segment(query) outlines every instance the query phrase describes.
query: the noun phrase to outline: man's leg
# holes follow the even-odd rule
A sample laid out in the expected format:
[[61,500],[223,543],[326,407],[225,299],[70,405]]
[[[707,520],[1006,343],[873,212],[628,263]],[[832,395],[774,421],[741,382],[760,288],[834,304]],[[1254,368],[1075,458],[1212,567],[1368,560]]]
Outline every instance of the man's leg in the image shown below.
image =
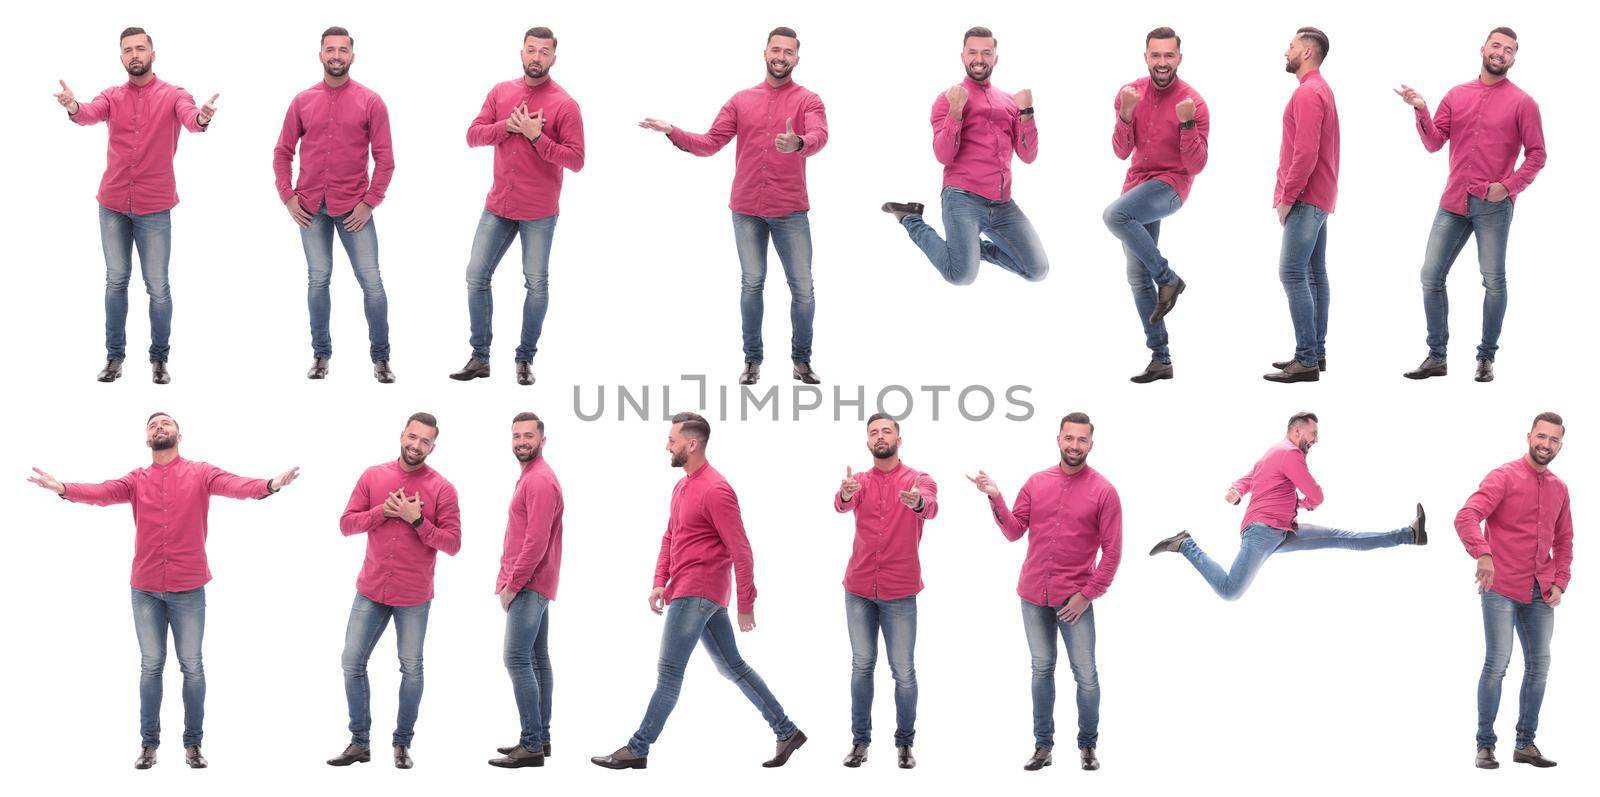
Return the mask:
[[101,239],[106,267],[106,283],[104,301],[107,360],[124,360],[126,351],[126,318],[128,311],[128,285],[131,275],[133,250],[132,221],[129,216],[100,206],[98,210]]
[[1031,690],[1035,744],[1036,748],[1053,749],[1054,722],[1053,713],[1056,695],[1054,673],[1058,655],[1056,639],[1056,618],[1053,609],[1021,600],[1022,618],[1031,660]]
[[1180,544],[1179,551],[1195,568],[1219,596],[1228,601],[1238,600],[1244,594],[1266,560],[1284,541],[1286,532],[1253,522],[1241,535],[1239,551],[1228,571],[1224,571],[1200,549],[1193,539],[1186,539]]
[[529,751],[538,752],[543,749],[545,720],[541,710],[545,700],[541,690],[543,686],[535,668],[535,641],[542,633],[548,600],[538,592],[523,588],[513,599],[506,617],[503,660],[511,680],[520,723],[520,743]]
[[878,651],[879,621],[879,606],[875,601],[845,592],[845,602],[847,625],[852,655],[852,664],[850,684],[851,702],[851,728],[854,745],[871,745],[871,709],[874,696],[874,677]]
[[1515,602],[1490,589],[1481,594],[1481,600],[1486,646],[1485,659],[1477,689],[1478,723],[1475,749],[1494,748],[1497,740],[1494,725],[1500,701],[1503,679],[1510,660],[1516,609]]
[[1508,199],[1496,203],[1468,196],[1472,210],[1471,222],[1477,245],[1480,271],[1485,292],[1482,313],[1482,338],[1477,354],[1478,360],[1494,361],[1507,305],[1507,291],[1505,275],[1505,263],[1508,239],[1513,213],[1513,203]]
[[1449,303],[1446,282],[1449,272],[1472,230],[1470,218],[1440,208],[1436,214],[1427,244],[1421,274],[1423,302],[1427,331],[1428,358],[1445,362],[1449,335],[1448,320]]
[[1069,661],[1076,684],[1076,700],[1079,730],[1077,740],[1077,747],[1092,749],[1097,746],[1100,697],[1097,670],[1095,662],[1095,630],[1092,604],[1075,623],[1068,623],[1057,618],[1057,624],[1065,645]]
[[1371,550],[1409,544],[1414,541],[1415,531],[1410,525],[1386,532],[1355,532],[1330,528],[1309,524],[1301,524],[1297,530],[1288,534],[1284,542],[1277,548],[1276,553],[1325,549]]
[[516,235],[518,223],[497,216],[486,209],[481,215],[473,241],[465,276],[470,324],[471,359],[488,362],[493,334],[492,320],[493,310],[492,276]]
[[667,607],[658,660],[658,681],[640,726],[628,742],[627,748],[634,756],[643,757],[648,755],[650,747],[658,738],[679,697],[686,665],[706,625],[717,606],[708,599],[696,597],[674,599]]
[[[1147,267],[1125,243],[1124,252],[1126,260],[1126,277],[1133,295],[1136,310],[1146,337],[1146,345],[1151,350],[1153,359],[1162,363],[1171,363],[1167,330],[1163,319],[1151,324],[1149,319],[1157,304],[1156,284],[1151,278]],[[1159,237],[1160,221],[1150,223],[1143,228],[1153,244]]]
[[911,746],[914,740],[918,690],[914,659],[917,628],[917,612],[915,595],[895,600],[879,602],[880,623],[892,675],[895,685],[896,722],[895,743],[897,747]]
[[367,671],[368,662],[375,646],[388,624],[392,613],[390,607],[372,601],[358,593],[354,600],[348,622],[341,662],[348,708],[351,744],[370,750],[370,686]]
[[1531,603],[1514,605],[1514,624],[1524,655],[1525,665],[1519,700],[1519,712],[1516,730],[1516,748],[1525,748],[1534,743],[1551,660],[1550,647],[1554,624],[1554,609],[1545,602],[1536,582]]
[[550,731],[553,702],[553,668],[548,647],[548,641],[551,619],[547,606],[540,623],[538,632],[534,639],[533,652],[533,668],[538,682],[541,725],[539,738],[546,747],[550,744]]
[[132,587],[132,606],[136,635],[140,650],[141,666],[139,685],[140,701],[140,723],[141,745],[145,747],[160,747],[160,707],[163,691],[163,672],[167,649],[168,608],[160,593],[151,593]]
[[206,686],[202,657],[202,645],[205,621],[205,599],[204,586],[190,591],[165,594],[168,618],[173,637],[173,644],[183,677],[182,697],[184,706],[184,726],[183,743],[186,748],[200,745],[202,740]]
[[1287,298],[1296,341],[1295,359],[1304,367],[1316,368],[1318,360],[1318,294],[1312,273],[1319,249],[1325,252],[1324,225],[1327,213],[1314,206],[1300,202],[1294,205],[1285,222],[1280,253],[1280,279]]
[[1182,201],[1175,190],[1164,182],[1153,179],[1134,187],[1110,204],[1103,213],[1103,220],[1108,229],[1122,244],[1127,254],[1142,265],[1149,280],[1161,286],[1177,281],[1177,275],[1170,269],[1167,259],[1161,255],[1157,245],[1157,237],[1150,228],[1182,207]]
[[516,362],[531,363],[536,352],[549,302],[548,283],[549,260],[558,216],[553,215],[546,218],[519,223],[522,246],[525,295],[520,343],[516,353]]
[[767,269],[767,251],[771,231],[767,220],[761,217],[734,212],[732,216],[736,248],[741,266],[741,286],[740,305],[744,361],[762,363],[764,356],[762,325],[764,314],[764,287]]
[[795,363],[809,363],[811,358],[815,308],[812,272],[812,245],[807,211],[798,211],[784,217],[768,219],[773,245],[784,268],[791,298],[790,309],[792,335],[791,344],[791,360]]
[[1048,275],[1049,263],[1041,241],[1024,213],[1013,200],[1002,203],[991,203],[988,208],[987,222],[981,230],[990,240],[984,243],[981,249],[983,259],[995,264],[1032,282],[1043,280]]
[[169,269],[171,242],[170,210],[157,213],[130,216],[132,236],[139,255],[140,264],[149,304],[149,316],[151,331],[150,362],[167,362],[170,349],[170,333],[173,308],[168,275]]
[[941,193],[942,214],[948,243],[924,221],[920,215],[906,215],[900,221],[913,241],[918,246],[944,279],[954,285],[970,285],[976,278],[981,256],[981,228],[987,215],[986,202],[981,197],[947,186]]
[[369,354],[373,362],[387,361],[390,357],[389,334],[387,315],[387,300],[379,266],[379,251],[375,220],[370,219],[360,231],[352,233],[345,228],[343,218],[336,222],[338,234],[352,266],[357,281],[363,293],[363,305],[369,332]]
[[336,221],[328,215],[325,207],[312,214],[310,225],[299,230],[307,263],[308,285],[307,297],[313,353],[316,358],[331,358],[330,307],[330,284],[332,269],[332,243]]
[[396,640],[401,676],[396,730],[392,739],[392,745],[410,747],[424,687],[423,649],[431,601],[414,606],[392,607],[397,636]]
[[1326,358],[1325,344],[1328,331],[1331,290],[1326,264],[1326,255],[1328,236],[1328,218],[1325,212],[1322,216],[1322,223],[1308,263],[1308,278],[1312,294],[1315,317],[1315,356],[1318,363]]
[[715,611],[711,613],[702,632],[702,643],[720,673],[737,685],[746,697],[760,712],[780,741],[790,738],[797,730],[763,680],[750,665],[743,660],[737,648],[732,624],[726,608],[716,607]]

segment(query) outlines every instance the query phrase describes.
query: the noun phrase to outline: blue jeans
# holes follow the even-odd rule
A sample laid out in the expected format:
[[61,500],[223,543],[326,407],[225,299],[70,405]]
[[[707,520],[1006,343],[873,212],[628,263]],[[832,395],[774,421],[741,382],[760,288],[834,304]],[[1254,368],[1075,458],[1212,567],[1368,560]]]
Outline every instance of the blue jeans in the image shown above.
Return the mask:
[[1287,216],[1283,231],[1279,265],[1281,282],[1287,298],[1296,341],[1295,359],[1302,365],[1314,367],[1325,354],[1330,293],[1326,265],[1327,225],[1328,213],[1318,207],[1297,201]]
[[798,211],[782,217],[762,217],[736,213],[732,214],[736,245],[741,267],[741,314],[744,357],[746,361],[763,362],[762,326],[769,237],[783,266],[790,294],[791,358],[794,363],[810,363],[815,307],[812,274],[812,248],[807,211]]
[[1494,203],[1469,195],[1467,215],[1460,215],[1441,208],[1437,212],[1427,246],[1421,277],[1430,357],[1444,361],[1449,334],[1446,277],[1470,234],[1476,238],[1480,271],[1485,291],[1482,314],[1482,341],[1478,348],[1477,359],[1494,361],[1507,304],[1505,265],[1507,242],[1513,214],[1513,202],[1509,199]]
[[1171,363],[1167,331],[1163,320],[1153,325],[1148,320],[1156,305],[1158,285],[1170,285],[1178,279],[1157,247],[1161,219],[1174,214],[1183,204],[1175,190],[1163,181],[1151,179],[1134,187],[1110,204],[1103,213],[1103,221],[1114,236],[1121,240],[1126,259],[1126,275],[1146,338],[1146,344],[1157,362]]
[[1275,553],[1326,549],[1371,550],[1413,543],[1414,530],[1409,526],[1385,532],[1352,532],[1301,523],[1297,531],[1288,532],[1258,522],[1249,524],[1241,535],[1239,550],[1229,570],[1225,571],[1202,551],[1192,538],[1181,542],[1179,551],[1195,568],[1219,596],[1228,601],[1238,600],[1244,594],[1267,559]]
[[797,730],[759,675],[742,659],[736,645],[735,632],[726,609],[703,597],[680,597],[672,601],[667,610],[658,660],[658,682],[640,727],[630,739],[627,746],[634,755],[645,756],[658,737],[679,696],[686,666],[697,642],[701,642],[720,673],[736,683],[745,696],[759,710],[779,740],[790,738]]
[[867,745],[871,743],[871,709],[874,693],[874,672],[877,660],[879,632],[881,628],[895,688],[896,724],[895,746],[913,745],[918,691],[914,663],[917,617],[916,596],[887,601],[861,597],[846,591],[845,602],[848,629],[852,652],[851,703],[851,721],[854,744]]
[[168,359],[172,309],[172,303],[168,275],[171,241],[170,211],[147,214],[126,214],[99,206],[99,215],[102,245],[106,266],[105,313],[105,334],[108,360],[123,360],[126,352],[126,319],[129,308],[128,287],[131,276],[133,251],[136,246],[149,303],[151,333],[150,362],[164,362]]
[[184,715],[183,743],[185,747],[200,745],[202,739],[206,686],[201,653],[205,619],[205,595],[202,587],[184,592],[149,592],[132,587],[132,606],[141,659],[140,691],[140,729],[142,746],[158,747],[160,742],[160,709],[163,693],[163,675],[167,649],[167,634],[169,627],[183,679],[182,696]]
[[553,691],[553,672],[548,651],[549,599],[534,590],[522,589],[515,596],[507,612],[503,652],[504,663],[512,683],[521,729],[520,741],[524,748],[537,752],[548,741]]
[[371,360],[375,362],[388,360],[390,351],[388,335],[387,302],[379,266],[377,237],[374,220],[370,220],[359,232],[349,232],[344,225],[344,217],[334,218],[323,205],[312,217],[310,226],[299,230],[308,266],[308,302],[313,351],[316,357],[331,357],[332,347],[329,326],[331,302],[329,288],[332,272],[332,242],[336,232],[346,252],[363,293],[363,302],[369,334]]
[[1035,746],[1053,750],[1054,742],[1055,669],[1058,653],[1056,638],[1058,632],[1064,642],[1076,685],[1076,701],[1079,729],[1077,741],[1078,748],[1093,748],[1097,746],[1100,696],[1095,658],[1095,630],[1092,604],[1075,623],[1068,623],[1057,616],[1058,607],[1041,606],[1022,600],[1022,617],[1032,663],[1032,697]]
[[1554,624],[1554,609],[1545,603],[1539,585],[1535,583],[1529,603],[1519,603],[1491,590],[1483,592],[1481,599],[1487,652],[1477,691],[1478,715],[1477,748],[1494,748],[1497,738],[1493,728],[1500,701],[1502,683],[1511,655],[1513,630],[1519,639],[1524,655],[1524,675],[1520,692],[1518,720],[1516,726],[1516,747],[1521,748],[1534,742],[1551,659],[1550,648]]
[[466,274],[472,358],[484,361],[489,359],[492,336],[493,300],[491,282],[494,271],[519,233],[522,241],[522,268],[526,293],[523,310],[521,338],[516,354],[516,362],[532,363],[548,305],[548,277],[549,257],[558,215],[532,220],[507,220],[484,209],[478,225]]
[[901,221],[911,238],[945,279],[952,284],[967,285],[975,281],[980,261],[988,261],[1033,282],[1044,279],[1050,267],[1041,243],[1030,222],[1014,201],[997,202],[951,186],[941,192],[942,213],[948,243],[917,215],[907,215]]
[[401,607],[377,603],[357,593],[348,622],[341,664],[350,720],[351,743],[364,748],[370,748],[370,689],[367,666],[370,656],[392,617],[395,623],[401,675],[397,724],[392,743],[410,747],[424,685],[423,668],[423,647],[430,603]]

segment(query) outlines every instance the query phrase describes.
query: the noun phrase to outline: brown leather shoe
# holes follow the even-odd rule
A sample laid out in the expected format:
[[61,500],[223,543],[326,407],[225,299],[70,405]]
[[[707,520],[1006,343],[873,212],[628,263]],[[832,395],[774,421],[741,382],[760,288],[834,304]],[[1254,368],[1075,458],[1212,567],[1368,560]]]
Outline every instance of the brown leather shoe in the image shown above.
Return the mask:
[[1544,757],[1535,745],[1530,744],[1526,746],[1514,749],[1513,759],[1514,763],[1524,763],[1539,768],[1557,767],[1557,762]]
[[544,752],[531,751],[519,744],[509,753],[502,758],[492,759],[488,761],[490,765],[503,768],[543,767],[545,762]]
[[1493,361],[1485,360],[1478,360],[1474,379],[1477,382],[1490,382],[1494,380]]
[[868,745],[862,744],[854,744],[849,752],[845,757],[842,762],[845,767],[854,768],[860,767],[868,759]]
[[1497,769],[1499,764],[1494,755],[1492,747],[1483,747],[1478,749],[1475,758],[1475,767],[1482,769]]
[[1169,363],[1163,363],[1153,358],[1144,371],[1130,378],[1131,382],[1141,384],[1173,378],[1173,366]]
[[516,364],[516,374],[517,384],[526,386],[534,384],[535,378],[531,370],[531,362],[518,361]]
[[472,358],[458,371],[449,375],[451,379],[459,381],[469,381],[476,378],[486,378],[490,376],[490,367],[488,361]]
[[1413,533],[1413,539],[1412,543],[1416,545],[1427,545],[1428,541],[1428,537],[1426,531],[1426,520],[1424,508],[1419,502],[1416,507],[1416,515],[1411,526]]
[[1177,278],[1169,285],[1159,285],[1157,292],[1157,304],[1148,320],[1151,325],[1157,324],[1175,307],[1179,295],[1186,289],[1186,285],[1181,278]]
[[905,769],[913,769],[916,765],[916,761],[912,754],[912,747],[907,745],[897,747],[897,760],[898,768]]
[[1288,383],[1314,381],[1318,381],[1320,377],[1320,372],[1316,366],[1306,366],[1297,361],[1293,361],[1280,371],[1263,375],[1264,380],[1279,383]]
[[1155,544],[1148,552],[1151,557],[1163,552],[1176,552],[1181,544],[1184,540],[1190,539],[1191,535],[1186,531],[1181,531],[1177,534],[1162,540]]
[[794,362],[793,377],[796,380],[808,385],[813,385],[820,384],[820,378],[812,369],[809,362]]
[[925,207],[922,203],[909,203],[887,202],[881,206],[881,210],[887,213],[893,214],[897,223],[909,215],[923,216]]
[[1094,771],[1100,769],[1100,764],[1096,756],[1094,748],[1079,748],[1081,769],[1087,771]]
[[755,384],[759,381],[760,373],[760,363],[755,361],[746,361],[742,372],[738,380],[738,384],[743,385],[751,385]]
[[1023,766],[1024,771],[1036,771],[1052,765],[1052,752],[1050,748],[1040,747],[1037,746],[1032,756]]
[[208,767],[208,761],[201,753],[200,747],[196,745],[185,747],[185,759],[187,766],[193,769],[203,769]]
[[414,762],[409,753],[408,747],[404,745],[393,745],[394,759],[394,766],[398,769],[404,769],[408,770],[414,767]]
[[777,740],[775,754],[773,758],[763,762],[762,766],[768,768],[774,768],[783,766],[792,754],[802,746],[807,740],[806,734],[797,729],[788,739]]
[[647,756],[635,756],[626,745],[608,755],[591,757],[591,762],[604,768],[617,770],[624,769],[643,769],[647,767]]
[[329,370],[329,358],[325,357],[315,357],[313,365],[311,366],[306,375],[308,379],[319,380],[327,377]]
[[[1275,362],[1270,365],[1275,369],[1282,370],[1296,361],[1292,358],[1288,360]],[[1326,357],[1319,357],[1317,368],[1319,372],[1325,372],[1327,369],[1326,365],[1327,363]]]
[[122,367],[123,361],[120,359],[108,359],[103,369],[96,376],[97,381],[105,383],[113,382],[122,375]]
[[351,743],[346,747],[342,753],[335,757],[327,760],[328,765],[339,767],[344,767],[359,762],[363,763],[370,762],[370,749]]
[[171,379],[170,373],[165,361],[156,361],[152,363],[152,383],[160,385],[170,384]]
[[374,362],[374,377],[379,383],[386,384],[392,384],[395,380],[395,376],[391,369],[387,360],[383,360]]
[[143,770],[153,767],[157,761],[157,748],[150,746],[144,746],[136,760],[134,765],[136,769]]
[[[499,753],[503,755],[508,755],[520,747],[520,743],[508,746],[496,748]],[[547,758],[552,755],[552,747],[550,742],[546,741],[543,745],[542,750],[542,754]]]
[[1446,361],[1429,356],[1415,369],[1406,372],[1402,375],[1407,379],[1418,380],[1448,375],[1448,369]]

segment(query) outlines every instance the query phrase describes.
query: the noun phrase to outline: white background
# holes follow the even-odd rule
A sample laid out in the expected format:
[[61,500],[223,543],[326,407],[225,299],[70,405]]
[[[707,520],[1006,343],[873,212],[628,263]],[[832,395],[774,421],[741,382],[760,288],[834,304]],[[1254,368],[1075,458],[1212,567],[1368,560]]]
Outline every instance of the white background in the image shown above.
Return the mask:
[[[1522,454],[1529,418],[1547,408],[1567,415],[1570,446],[1554,466],[1573,488],[1580,537],[1593,478],[1583,299],[1596,289],[1584,227],[1595,174],[1583,152],[1597,126],[1581,44],[1595,17],[1538,3],[1435,6],[1145,3],[1050,12],[1029,4],[574,5],[532,13],[497,6],[285,3],[266,14],[195,3],[29,7],[13,19],[5,205],[12,309],[4,319],[12,426],[2,459],[12,545],[7,545],[3,731],[9,782],[43,791],[62,778],[132,794],[301,789],[427,793],[459,788],[806,792],[842,788],[1310,791],[1568,792],[1592,778],[1595,640],[1584,544],[1559,622],[1539,742],[1562,766],[1544,773],[1510,763],[1521,652],[1505,679],[1500,772],[1472,770],[1475,685],[1483,654],[1479,603],[1450,519],[1485,472]],[[760,81],[762,37],[776,23],[796,27],[804,44],[796,77],[828,103],[831,143],[809,162],[818,310],[814,365],[831,386],[1031,385],[1032,420],[971,422],[921,401],[904,424],[904,460],[938,478],[944,503],[923,544],[917,771],[893,770],[891,681],[880,666],[873,760],[847,772],[849,655],[840,584],[853,526],[828,506],[845,466],[867,467],[863,423],[819,410],[794,421],[786,372],[787,296],[775,256],[769,278],[766,385],[781,385],[782,420],[715,421],[710,458],[737,488],[756,554],[759,626],[740,646],[812,742],[782,771],[761,770],[771,737],[755,710],[697,653],[680,703],[643,774],[603,773],[583,759],[618,747],[638,724],[652,686],[661,623],[644,606],[672,482],[660,420],[616,419],[614,385],[661,387],[698,372],[730,385],[740,366],[737,265],[726,206],[733,152],[696,160],[633,124],[647,114],[702,131],[731,92]],[[21,480],[35,464],[67,480],[105,480],[147,463],[142,422],[156,408],[181,420],[184,455],[260,477],[300,464],[303,480],[265,503],[213,503],[207,645],[207,773],[181,766],[179,676],[170,656],[161,765],[137,773],[137,657],[126,584],[133,526],[127,509],[66,505]],[[1056,419],[1081,408],[1099,425],[1092,463],[1118,486],[1125,508],[1124,566],[1098,608],[1102,772],[1074,768],[1072,686],[1063,654],[1058,680],[1058,767],[1030,774],[1029,662],[1013,586],[1026,543],[1006,545],[965,475],[985,467],[1010,498],[1029,474],[1056,462]],[[1448,159],[1426,154],[1393,87],[1406,81],[1433,102],[1475,74],[1486,30],[1505,23],[1519,30],[1523,50],[1511,77],[1540,101],[1551,161],[1518,202],[1508,265],[1510,301],[1496,383],[1471,382],[1481,292],[1469,246],[1453,280],[1453,375],[1417,384],[1399,377],[1426,354],[1417,273]],[[309,383],[302,247],[273,189],[269,154],[290,97],[319,79],[316,35],[330,23],[350,27],[358,44],[353,76],[382,94],[391,110],[398,171],[377,215],[398,385],[370,380],[358,289],[336,253],[333,376]],[[337,772],[321,764],[348,739],[338,656],[364,541],[340,537],[335,521],[361,468],[392,457],[405,416],[422,408],[442,419],[434,465],[456,483],[463,503],[464,549],[438,564],[414,772],[393,771],[385,753],[398,681],[390,631],[372,659],[375,763]],[[535,388],[516,387],[511,366],[522,292],[516,247],[501,265],[494,379],[462,385],[444,379],[468,355],[463,269],[490,175],[490,151],[465,147],[464,132],[492,83],[517,77],[522,31],[548,24],[562,40],[554,76],[583,106],[588,166],[566,180]],[[176,305],[170,387],[148,383],[144,297],[134,279],[126,377],[100,386],[102,262],[93,199],[104,161],[105,129],[71,126],[49,96],[63,78],[85,99],[123,80],[114,40],[131,23],[153,31],[159,75],[203,98],[221,91],[216,123],[180,143],[171,277]],[[877,206],[886,199],[936,202],[940,171],[929,150],[928,105],[960,76],[960,32],[976,23],[999,35],[998,87],[1033,88],[1043,145],[1035,165],[1016,164],[1017,195],[1051,254],[1050,278],[1033,285],[987,265],[973,287],[948,287]],[[1146,387],[1124,381],[1147,361],[1118,248],[1099,220],[1126,169],[1108,148],[1114,92],[1141,74],[1144,32],[1165,23],[1185,37],[1182,74],[1212,105],[1211,158],[1186,207],[1163,226],[1163,249],[1190,287],[1170,321],[1178,379]],[[1282,107],[1294,85],[1280,54],[1301,24],[1320,25],[1333,39],[1325,73],[1338,98],[1344,140],[1339,210],[1330,221],[1331,369],[1318,385],[1269,386],[1258,375],[1293,348],[1276,266],[1280,232],[1270,207]],[[492,588],[515,465],[506,444],[510,416],[526,408],[542,413],[568,505],[561,592],[551,611],[555,756],[544,770],[505,774],[482,763],[518,735]],[[1433,520],[1434,546],[1367,553],[1327,552],[1273,559],[1243,602],[1224,605],[1179,557],[1145,558],[1152,542],[1185,527],[1222,562],[1232,558],[1240,512],[1219,498],[1301,408],[1322,414],[1322,442],[1310,460],[1329,497],[1312,520],[1361,530],[1394,528],[1423,500]],[[608,386],[608,417],[580,423],[572,391]]]

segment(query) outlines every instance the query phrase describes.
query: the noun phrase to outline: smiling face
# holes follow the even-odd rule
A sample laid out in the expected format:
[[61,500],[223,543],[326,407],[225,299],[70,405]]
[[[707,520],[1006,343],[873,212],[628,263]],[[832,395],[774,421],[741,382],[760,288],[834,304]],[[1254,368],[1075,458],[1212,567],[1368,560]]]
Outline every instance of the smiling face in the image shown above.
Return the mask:
[[514,423],[512,429],[512,450],[514,455],[519,462],[526,463],[538,458],[542,452],[542,447],[544,443],[544,435],[540,430],[538,421],[529,420]]
[[153,451],[161,451],[171,449],[177,446],[181,438],[176,420],[162,413],[151,418],[147,423],[147,446]]
[[691,453],[703,444],[697,439],[683,434],[682,423],[674,423],[670,428],[666,448],[671,457],[670,464],[672,468],[680,468],[688,463]]
[[1178,38],[1150,39],[1147,43],[1145,61],[1153,84],[1159,88],[1167,88],[1177,76],[1177,69],[1182,60],[1182,55],[1179,49]]
[[1062,462],[1069,470],[1083,466],[1093,446],[1092,428],[1091,424],[1067,422],[1062,425],[1058,438],[1058,445],[1060,449]]
[[967,76],[976,82],[983,83],[990,79],[992,71],[998,60],[996,41],[991,37],[969,37],[965,40],[961,57]]
[[151,39],[147,34],[141,33],[127,36],[120,40],[120,55],[122,64],[128,74],[133,77],[140,77],[148,73],[152,67],[155,56]]
[[1517,41],[1502,33],[1493,33],[1480,50],[1483,69],[1490,74],[1496,76],[1503,76],[1514,65],[1517,51]]
[[423,464],[434,448],[437,429],[417,421],[409,421],[401,436],[401,460],[408,468],[415,468]]
[[529,79],[540,80],[547,76],[556,61],[556,42],[551,39],[544,39],[532,37],[526,37],[521,53],[521,57],[525,74]]
[[323,36],[319,57],[327,76],[335,78],[343,78],[355,59],[351,37],[340,35]]
[[871,423],[868,430],[867,443],[870,453],[877,459],[886,459],[896,456],[900,445],[900,436],[894,421],[887,419],[879,419]]
[[798,65],[799,59],[798,51],[799,45],[797,38],[780,35],[771,35],[762,56],[768,73],[774,80],[783,80],[789,77],[793,69]]
[[1529,447],[1528,455],[1531,461],[1541,467],[1548,466],[1559,453],[1561,449],[1564,430],[1562,426],[1542,420],[1535,423],[1527,438]]
[[1288,433],[1288,439],[1298,447],[1303,453],[1307,453],[1318,441],[1318,424],[1314,421],[1308,421],[1291,429]]

